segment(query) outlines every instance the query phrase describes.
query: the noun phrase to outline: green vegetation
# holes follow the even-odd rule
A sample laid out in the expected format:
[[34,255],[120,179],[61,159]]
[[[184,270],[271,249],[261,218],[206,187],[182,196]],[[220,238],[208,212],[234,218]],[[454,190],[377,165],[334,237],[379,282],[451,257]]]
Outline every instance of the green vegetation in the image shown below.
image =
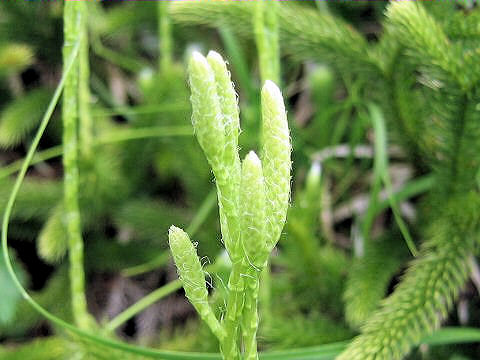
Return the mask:
[[2,216],[0,275],[0,359],[300,359],[377,360],[475,359],[480,358],[478,236],[480,229],[480,9],[475,2],[345,2],[205,1],[189,2],[0,2],[0,212]]

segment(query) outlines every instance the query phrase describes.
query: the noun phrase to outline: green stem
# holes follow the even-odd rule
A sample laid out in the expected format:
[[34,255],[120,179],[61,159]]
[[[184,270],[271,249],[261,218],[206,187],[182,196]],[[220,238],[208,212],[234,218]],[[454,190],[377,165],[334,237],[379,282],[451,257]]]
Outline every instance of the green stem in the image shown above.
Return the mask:
[[79,106],[79,116],[80,122],[79,126],[80,150],[83,161],[90,162],[93,156],[93,123],[90,111],[90,97],[89,80],[90,76],[89,59],[89,50],[87,18],[87,2],[82,2],[79,6],[79,11],[81,14],[81,33],[79,59],[79,92],[78,96]]
[[221,349],[224,359],[229,360],[234,360],[239,359],[239,353],[237,340],[238,338],[238,329],[242,313],[244,298],[244,282],[242,275],[244,267],[242,262],[237,262],[232,264],[232,269],[230,275],[228,286],[229,291],[227,305],[226,315],[224,321],[224,326],[226,333],[226,337],[221,345]]
[[244,306],[242,321],[242,335],[245,349],[244,358],[246,360],[258,360],[258,354],[256,336],[259,322],[257,306],[259,293],[259,282],[258,273],[252,268],[246,279],[245,305]]
[[174,113],[177,111],[181,111],[186,110],[190,108],[186,102],[182,101],[176,102],[171,102],[167,104],[144,105],[132,106],[115,106],[109,109],[104,109],[96,110],[92,111],[92,117],[105,117],[119,115],[135,115],[156,114],[164,112],[170,112]]
[[93,52],[98,56],[119,67],[133,73],[137,73],[149,66],[146,64],[133,58],[131,58],[116,51],[110,49],[104,46],[101,41],[99,37],[94,35],[91,42]]
[[[114,330],[127,321],[145,309],[166,296],[174,292],[182,287],[182,280],[177,279],[155,290],[138,301],[126,309],[106,324],[105,329],[110,332]],[[213,314],[206,314],[204,319],[208,324],[216,336],[220,339],[224,337],[225,335],[224,331]],[[220,268],[222,263],[215,263],[205,268],[207,273],[211,272],[216,273]]]
[[[90,320],[88,314],[85,293],[85,283],[83,261],[83,242],[81,232],[81,226],[78,197],[79,182],[78,159],[78,141],[77,137],[78,115],[78,103],[79,89],[78,85],[79,67],[79,59],[74,62],[72,70],[67,77],[65,83],[62,112],[63,118],[63,149],[64,181],[64,204],[65,210],[64,219],[67,232],[69,253],[72,308],[75,323],[82,329],[89,328]],[[64,41],[63,53],[64,65],[68,61],[76,43],[81,41],[82,33],[81,29],[83,13],[81,8],[86,4],[82,2],[64,1]]]
[[[55,146],[41,152],[35,154],[30,164],[32,165],[63,155],[63,148],[60,144],[59,146]],[[0,180],[14,174],[15,173],[20,170],[25,160],[26,159],[22,158],[11,163],[5,166],[0,169]]]
[[141,264],[129,267],[122,270],[121,275],[127,277],[131,277],[146,273],[154,270],[166,265],[171,257],[169,252],[164,252],[149,261]]
[[[115,130],[104,136],[101,136],[93,142],[95,146],[145,138],[158,137],[183,136],[189,136],[193,135],[190,127],[176,126],[160,126],[158,127],[150,127],[131,129],[133,128]],[[63,155],[63,146],[59,145],[42,151],[35,154],[30,164],[33,165]],[[0,169],[0,179],[8,177],[21,169],[24,159],[20,159],[5,166]],[[211,200],[213,203],[215,198],[213,193],[210,193]]]
[[218,29],[220,37],[221,37],[230,62],[238,78],[238,84],[241,89],[245,89],[246,99],[244,97],[245,103],[249,104],[257,98],[258,94],[252,83],[248,64],[235,36],[231,29],[227,26],[223,26]]
[[272,316],[271,309],[271,276],[270,261],[268,261],[264,269],[261,271],[260,276],[262,286],[259,291],[259,295],[258,298],[260,303],[260,307],[262,312],[262,323],[265,328],[269,328],[271,321]]
[[96,144],[103,144],[114,143],[124,141],[140,139],[147,138],[166,137],[175,136],[193,136],[193,129],[189,126],[160,126],[158,127],[131,128],[115,130],[105,136],[101,136],[96,140]]
[[177,279],[157,289],[144,297],[135,303],[119,314],[107,323],[105,330],[109,332],[113,331],[121,325],[148,307],[152,305],[161,299],[170,294],[176,291],[182,287],[182,283],[180,279]]
[[168,9],[170,5],[170,1],[158,1],[158,29],[160,44],[159,42],[160,56],[160,73],[166,73],[171,66],[173,61],[172,48],[172,39],[171,22],[168,13]]
[[254,28],[256,44],[259,57],[260,70],[262,85],[266,80],[270,80],[280,86],[280,67],[279,44],[279,33],[277,15],[278,4],[274,1],[257,1],[256,4],[254,23]]

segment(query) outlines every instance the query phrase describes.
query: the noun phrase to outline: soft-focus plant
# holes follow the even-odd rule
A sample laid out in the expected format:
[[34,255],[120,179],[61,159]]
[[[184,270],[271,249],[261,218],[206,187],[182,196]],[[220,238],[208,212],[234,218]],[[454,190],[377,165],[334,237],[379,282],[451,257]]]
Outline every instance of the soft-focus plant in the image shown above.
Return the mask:
[[[145,359],[220,359],[219,344],[224,357],[256,358],[257,338],[260,359],[333,359],[343,352],[340,359],[478,359],[479,330],[465,326],[478,326],[478,268],[479,140],[479,33],[480,7],[473,1],[449,2],[282,2],[248,1],[69,2],[0,1],[0,211],[4,215],[0,269],[0,359]],[[283,90],[293,145],[292,202],[283,232],[287,185],[268,180],[288,179],[289,174],[275,160],[276,129],[264,130],[271,110],[260,96],[261,85],[270,79]],[[194,66],[191,51],[213,48],[226,53],[235,89],[221,57],[213,52]],[[169,263],[167,227],[173,223],[185,229],[171,227],[170,242],[181,280]],[[193,104],[188,102],[187,69],[181,58],[192,59],[190,77]],[[222,244],[215,240],[220,232],[233,266],[217,253]],[[41,329],[52,335],[25,344]],[[189,123],[192,106],[198,143]],[[281,231],[282,240],[270,257],[269,252]],[[189,237],[200,243],[201,261]],[[140,342],[142,346],[119,341],[117,336]],[[256,148],[264,137],[257,156],[244,150]],[[185,305],[182,285],[194,308]],[[220,221],[213,215],[218,196]],[[443,323],[462,327],[436,330]],[[209,166],[214,172],[217,190],[213,188]],[[213,281],[204,281],[208,271]]]

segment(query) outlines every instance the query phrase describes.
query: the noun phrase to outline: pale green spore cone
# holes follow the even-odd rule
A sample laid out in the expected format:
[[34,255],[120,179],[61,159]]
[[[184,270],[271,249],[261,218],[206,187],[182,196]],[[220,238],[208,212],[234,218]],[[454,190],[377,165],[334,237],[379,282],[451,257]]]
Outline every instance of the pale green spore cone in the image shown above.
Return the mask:
[[263,86],[261,95],[262,101],[263,138],[262,147],[262,162],[266,188],[267,216],[266,234],[268,247],[271,251],[278,241],[286,219],[290,193],[291,151],[290,135],[289,133],[287,117],[282,95],[278,87],[271,81],[267,80]]
[[[238,110],[235,96],[225,64],[219,55],[210,54],[209,61],[199,52],[193,52],[189,66],[191,93],[191,100],[193,112],[192,120],[198,140],[212,168],[216,180],[219,204],[220,219],[223,239],[226,248],[233,262],[238,262],[238,246],[240,242],[240,233],[237,208],[238,200],[238,192],[240,173],[240,163],[237,150],[239,126],[238,121]],[[219,96],[218,89],[227,90],[226,94]],[[213,69],[208,62],[213,63]]]
[[203,270],[197,255],[196,249],[185,232],[181,229],[172,225],[169,230],[169,243],[172,255],[175,263],[187,297],[201,317],[207,324],[216,337],[220,340],[225,337],[225,333],[215,316],[208,302],[208,292],[206,286],[206,282]]
[[221,55],[214,51],[208,51],[207,60],[211,67],[214,74],[217,86],[217,92],[224,123],[226,143],[224,158],[236,169],[236,174],[240,174],[240,162],[238,152],[238,137],[240,130],[239,112],[236,93],[227,68],[226,64]]
[[233,262],[237,262],[241,260],[235,255],[239,253],[238,248],[240,240],[240,230],[238,222],[238,213],[237,209],[241,167],[238,152],[238,137],[240,130],[239,111],[238,107],[237,96],[227,68],[226,64],[221,55],[214,51],[208,51],[207,60],[214,74],[217,88],[217,94],[220,106],[221,114],[225,132],[225,145],[223,155],[223,162],[224,166],[220,169],[214,169],[217,185],[219,190],[220,214],[223,235],[225,243]]
[[196,136],[214,172],[220,170],[224,165],[222,160],[225,146],[225,131],[217,90],[214,73],[204,56],[198,52],[194,52],[191,57],[189,63],[189,79],[191,91],[191,95],[190,99],[192,106],[192,121]]
[[246,157],[242,164],[242,174],[240,196],[242,239],[243,248],[248,266],[253,267],[255,271],[259,271],[265,266],[269,253],[265,240],[266,215],[265,206],[266,202],[265,191],[265,186],[261,162],[255,152],[251,151]]

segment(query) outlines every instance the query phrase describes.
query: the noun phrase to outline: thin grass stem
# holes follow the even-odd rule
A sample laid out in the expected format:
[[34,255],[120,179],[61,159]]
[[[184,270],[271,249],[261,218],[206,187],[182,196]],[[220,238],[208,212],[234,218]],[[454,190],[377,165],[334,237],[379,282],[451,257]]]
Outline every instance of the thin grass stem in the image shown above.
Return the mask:
[[182,287],[182,283],[180,279],[177,279],[157,289],[144,297],[132,305],[116,316],[106,324],[105,329],[106,331],[111,332],[148,307],[152,305],[161,299],[172,293],[176,291]]

